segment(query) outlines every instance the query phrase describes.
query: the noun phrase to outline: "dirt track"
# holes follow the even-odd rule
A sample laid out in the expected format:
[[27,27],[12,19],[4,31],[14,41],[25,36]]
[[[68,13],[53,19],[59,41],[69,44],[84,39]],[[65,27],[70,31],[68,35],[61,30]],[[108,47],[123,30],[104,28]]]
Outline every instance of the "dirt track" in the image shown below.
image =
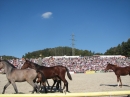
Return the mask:
[[[66,79],[68,80],[69,86],[69,91],[73,93],[77,93],[81,92],[79,93],[89,92],[110,91],[115,91],[130,90],[130,79],[129,75],[125,76],[123,76],[121,77],[123,85],[123,87],[122,88],[118,87],[117,86],[117,81],[116,77],[114,73],[96,73],[94,74],[72,74],[72,76],[73,80],[71,81],[70,81],[67,76]],[[16,83],[19,93],[22,93],[31,94],[32,88],[33,90],[32,86],[31,86],[26,82],[22,82],[20,83]],[[6,75],[2,74],[0,74],[0,92],[1,94],[4,86],[7,82]],[[13,88],[11,84],[7,89],[6,88],[5,94],[10,94],[15,93]],[[49,82],[51,86],[53,81],[50,78]]]

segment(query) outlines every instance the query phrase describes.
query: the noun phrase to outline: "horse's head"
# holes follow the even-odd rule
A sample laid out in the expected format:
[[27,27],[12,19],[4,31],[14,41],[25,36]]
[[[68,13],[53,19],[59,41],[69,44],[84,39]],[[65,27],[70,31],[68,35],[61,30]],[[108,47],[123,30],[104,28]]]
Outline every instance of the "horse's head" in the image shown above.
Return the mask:
[[105,69],[105,72],[110,69],[111,69],[111,65],[108,61],[107,64],[107,65]]
[[107,65],[105,69],[105,72],[110,69],[112,69],[114,71],[117,67],[117,65],[109,64],[111,63],[107,62]]
[[26,59],[22,67],[21,68],[21,69],[25,69],[30,67],[31,62],[27,60]]

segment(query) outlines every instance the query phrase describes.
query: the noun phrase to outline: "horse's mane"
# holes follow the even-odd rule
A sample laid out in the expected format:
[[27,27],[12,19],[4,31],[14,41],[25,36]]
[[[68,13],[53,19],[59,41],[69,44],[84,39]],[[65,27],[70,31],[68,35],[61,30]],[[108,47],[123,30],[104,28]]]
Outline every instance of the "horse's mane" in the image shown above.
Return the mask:
[[119,67],[118,65],[109,63],[107,64],[110,65],[114,66]]
[[36,63],[32,62],[34,65],[39,66],[41,66]]
[[17,68],[7,60],[0,60],[3,61],[9,65],[14,68]]
[[36,66],[36,67],[39,66],[41,65],[38,65],[38,64],[28,60],[25,61],[27,61]]

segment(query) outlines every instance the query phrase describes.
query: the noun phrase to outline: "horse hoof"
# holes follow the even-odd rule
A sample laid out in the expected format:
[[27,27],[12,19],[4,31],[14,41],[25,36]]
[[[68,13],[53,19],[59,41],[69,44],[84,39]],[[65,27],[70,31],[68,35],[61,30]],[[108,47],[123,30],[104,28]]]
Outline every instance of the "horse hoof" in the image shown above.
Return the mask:
[[66,92],[70,93],[72,92],[68,91]]
[[64,91],[62,92],[66,94],[66,90],[62,90]]

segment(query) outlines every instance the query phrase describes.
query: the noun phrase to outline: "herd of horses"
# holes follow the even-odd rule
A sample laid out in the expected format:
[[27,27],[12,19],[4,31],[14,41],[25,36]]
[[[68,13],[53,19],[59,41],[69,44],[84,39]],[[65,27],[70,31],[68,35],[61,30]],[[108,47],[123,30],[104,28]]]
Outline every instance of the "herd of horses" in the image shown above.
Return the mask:
[[[68,77],[71,81],[72,79],[71,75],[67,67],[61,66],[60,65],[58,66],[49,67],[41,66],[37,64],[27,60],[25,62],[21,68],[22,69],[18,69],[12,64],[8,61],[6,60],[0,60],[0,69],[2,69],[2,67],[5,71],[8,82],[4,87],[3,90],[2,94],[4,94],[7,87],[11,84],[12,84],[16,93],[18,93],[18,90],[16,85],[15,82],[22,82],[27,81],[33,88],[33,89],[32,93],[41,91],[39,90],[41,87],[41,83],[43,86],[46,94],[47,92],[46,85],[47,79],[53,79],[54,81],[54,83],[52,87],[51,88],[51,92],[53,88],[53,87],[56,83],[57,81],[57,88],[59,85],[59,83],[61,88],[61,81],[63,81],[64,85],[64,86],[62,91],[62,93],[66,86],[66,91],[64,92],[69,92],[68,87],[68,83],[66,79],[65,78],[66,72]],[[39,83],[40,81],[40,87],[35,83]],[[31,69],[26,69],[26,68],[30,68]]]
[[[63,86],[62,93],[66,87],[65,93],[66,92],[69,92],[68,87],[68,83],[65,77],[66,74],[66,72],[69,79],[72,80],[71,74],[69,73],[69,69],[67,67],[58,65],[58,66],[49,67],[41,66],[28,60],[26,60],[21,68],[22,69],[18,69],[12,64],[9,61],[5,60],[0,60],[0,69],[4,68],[6,75],[8,81],[6,85],[4,86],[2,94],[4,94],[7,87],[11,84],[12,84],[16,93],[18,93],[18,90],[16,85],[15,82],[22,82],[27,81],[33,88],[32,93],[36,92],[36,93],[40,92],[40,89],[44,88],[45,93],[47,93],[48,92],[46,88],[46,83],[48,83],[47,79],[52,79],[54,82],[51,88],[51,92],[56,83],[57,83],[56,88],[59,90],[61,90],[61,80],[64,84],[64,88]],[[109,71],[107,70],[112,69],[117,77],[118,86],[122,87],[122,82],[120,76],[124,76],[129,74],[130,76],[130,66],[123,67],[119,67],[116,65],[112,65],[114,64],[107,63],[107,65],[105,69],[105,71]],[[37,84],[40,83],[40,85]],[[26,69],[29,68],[31,69]],[[48,85],[49,87],[49,84]]]

